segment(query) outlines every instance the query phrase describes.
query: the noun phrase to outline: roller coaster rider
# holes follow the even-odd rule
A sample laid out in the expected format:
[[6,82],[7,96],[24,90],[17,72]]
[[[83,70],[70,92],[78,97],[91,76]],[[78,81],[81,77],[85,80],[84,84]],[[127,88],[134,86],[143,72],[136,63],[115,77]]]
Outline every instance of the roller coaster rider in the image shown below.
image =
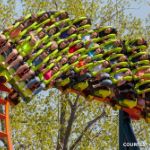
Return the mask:
[[112,34],[117,34],[117,30],[114,28],[113,28],[109,27],[111,28],[106,28],[106,29],[100,32],[99,33],[99,37],[104,37],[104,36],[114,33]]
[[74,33],[76,33],[77,30],[75,26],[71,25],[73,26],[68,27],[70,28],[60,34],[60,38],[63,39],[67,38],[68,37]]
[[43,61],[50,53],[58,48],[58,46],[56,42],[54,41],[52,41],[52,43],[50,47],[45,50],[37,57],[33,60],[32,64],[35,66],[36,66],[43,62]]

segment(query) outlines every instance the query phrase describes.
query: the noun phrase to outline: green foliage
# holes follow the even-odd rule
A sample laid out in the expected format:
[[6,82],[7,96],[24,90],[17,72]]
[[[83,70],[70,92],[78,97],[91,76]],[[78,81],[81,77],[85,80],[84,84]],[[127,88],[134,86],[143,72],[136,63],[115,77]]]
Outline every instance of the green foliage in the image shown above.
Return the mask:
[[[117,149],[118,143],[118,112],[113,111],[109,106],[106,106],[102,103],[94,101],[90,102],[86,101],[85,99],[74,94],[63,95],[56,89],[49,90],[50,91],[38,96],[28,104],[22,102],[16,107],[12,108],[10,116],[11,118],[12,136],[15,149],[45,149],[43,150],[52,149],[69,149],[94,150]],[[12,24],[16,17],[30,13],[36,13],[42,10],[60,10],[64,9],[70,13],[72,17],[77,17],[86,15],[92,18],[93,24],[107,25],[111,25],[117,28],[120,38],[132,38],[136,36],[142,36],[149,40],[150,40],[150,14],[145,21],[133,16],[126,12],[131,9],[139,9],[131,7],[131,1],[127,0],[80,0],[76,1],[68,0],[15,0],[0,0],[0,31]],[[148,143],[150,143],[150,134],[148,126],[144,121],[136,121],[134,124],[135,130],[138,137],[139,141],[143,140]],[[17,11],[17,4],[21,7],[21,11]],[[142,2],[138,0],[136,3]]]

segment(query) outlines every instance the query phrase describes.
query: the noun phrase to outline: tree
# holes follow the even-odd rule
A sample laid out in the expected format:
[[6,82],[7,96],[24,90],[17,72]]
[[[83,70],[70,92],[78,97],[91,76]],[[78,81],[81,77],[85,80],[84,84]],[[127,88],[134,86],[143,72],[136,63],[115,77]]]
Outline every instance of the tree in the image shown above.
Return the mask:
[[[86,150],[97,149],[116,149],[118,142],[118,112],[114,111],[108,106],[102,103],[94,101],[90,102],[86,101],[83,97],[75,94],[63,94],[55,89],[50,89],[49,91],[37,96],[30,103],[26,104],[22,102],[16,107],[12,108],[11,117],[12,136],[15,149],[61,149],[65,150],[82,149]],[[32,0],[20,0],[19,4],[21,8],[21,12],[16,12],[16,1],[18,4],[18,1],[12,0],[5,2],[1,0],[0,7],[0,17],[3,22],[0,22],[0,29],[2,30],[12,23],[15,19],[15,17],[42,10],[59,10],[63,9],[69,12],[72,18],[86,15],[92,18],[92,24],[111,25],[117,28],[119,33],[119,37],[124,38],[130,37],[131,38],[140,35],[148,39],[150,34],[149,29],[143,26],[141,19],[135,17],[130,14],[126,14],[126,11],[132,9],[137,9],[131,7],[131,2],[128,0],[89,0],[88,2],[85,0],[74,1],[70,0]],[[139,141],[144,140],[148,143],[150,143],[149,125],[142,121],[133,122]],[[150,19],[147,19],[146,25],[148,25]]]

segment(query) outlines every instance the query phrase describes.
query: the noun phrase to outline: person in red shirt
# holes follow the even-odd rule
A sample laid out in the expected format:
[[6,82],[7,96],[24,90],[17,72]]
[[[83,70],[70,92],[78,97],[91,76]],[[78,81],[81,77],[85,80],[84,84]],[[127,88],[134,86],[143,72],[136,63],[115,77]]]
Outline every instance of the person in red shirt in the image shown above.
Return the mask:
[[44,72],[44,76],[43,74],[45,80],[49,80],[55,73],[59,71],[59,66],[58,65],[54,66],[51,70],[48,70],[45,74]]
[[79,68],[85,65],[91,61],[93,59],[89,56],[87,56],[87,58],[83,60],[83,59],[79,61],[79,63],[75,66]]
[[10,32],[10,38],[12,38],[12,39],[17,37],[21,32],[24,28],[24,25],[22,24],[20,24],[17,28],[13,29],[13,26],[10,26],[6,31],[6,32]]
[[78,50],[82,48],[84,46],[83,42],[80,42],[74,45],[69,48],[69,53],[73,53]]

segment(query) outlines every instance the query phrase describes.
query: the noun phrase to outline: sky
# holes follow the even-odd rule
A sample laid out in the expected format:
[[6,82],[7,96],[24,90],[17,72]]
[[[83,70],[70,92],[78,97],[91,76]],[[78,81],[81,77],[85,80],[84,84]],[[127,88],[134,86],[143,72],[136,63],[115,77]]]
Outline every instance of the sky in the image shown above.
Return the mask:
[[127,10],[129,11],[125,13],[130,13],[136,17],[138,17],[142,19],[145,19],[148,15],[149,13],[150,15],[150,6],[147,5],[147,1],[148,2],[150,3],[150,0],[141,0],[140,4],[135,2],[132,2],[131,8],[132,7],[133,8],[137,8],[135,9]]

